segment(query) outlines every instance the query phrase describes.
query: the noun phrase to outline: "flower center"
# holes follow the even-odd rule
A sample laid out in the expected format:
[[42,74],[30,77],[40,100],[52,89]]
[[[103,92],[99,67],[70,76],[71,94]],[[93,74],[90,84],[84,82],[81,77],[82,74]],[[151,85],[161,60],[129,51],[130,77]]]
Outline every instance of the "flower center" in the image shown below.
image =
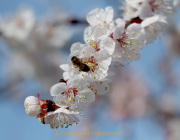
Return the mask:
[[110,25],[105,22],[104,25],[106,28],[110,29]]
[[125,48],[126,46],[128,37],[126,33],[124,32],[119,39],[115,39],[120,43],[120,46]]
[[89,69],[93,72],[95,72],[96,65],[97,66],[99,65],[97,64],[95,59],[94,56],[92,56],[88,58],[86,62],[86,64],[91,68]]
[[66,94],[67,98],[72,99],[70,98],[74,99],[78,92],[78,89],[76,88],[68,88],[65,92],[65,96]]
[[90,45],[97,51],[99,51],[100,50],[99,45],[100,44],[96,41],[91,40],[89,43],[89,45]]

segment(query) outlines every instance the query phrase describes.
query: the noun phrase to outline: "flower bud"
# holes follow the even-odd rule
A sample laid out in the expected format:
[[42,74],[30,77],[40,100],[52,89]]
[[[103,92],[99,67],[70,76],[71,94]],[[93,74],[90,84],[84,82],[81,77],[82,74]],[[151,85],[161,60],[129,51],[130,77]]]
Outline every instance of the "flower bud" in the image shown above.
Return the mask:
[[40,114],[41,112],[41,106],[40,106],[38,98],[37,98],[33,96],[30,96],[26,98],[24,102],[24,107],[25,105],[26,110],[25,110],[28,115],[31,116],[36,116]]

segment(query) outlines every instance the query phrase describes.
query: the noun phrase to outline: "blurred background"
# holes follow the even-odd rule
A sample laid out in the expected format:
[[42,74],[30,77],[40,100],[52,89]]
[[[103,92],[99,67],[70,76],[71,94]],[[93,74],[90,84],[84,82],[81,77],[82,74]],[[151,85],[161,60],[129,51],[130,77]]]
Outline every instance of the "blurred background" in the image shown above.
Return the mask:
[[[25,113],[24,100],[27,96],[35,96],[39,91],[41,99],[52,99],[49,92],[50,87],[62,78],[62,72],[58,65],[66,63],[70,48],[72,43],[79,42],[83,42],[83,32],[87,24],[85,18],[88,12],[93,9],[99,7],[104,8],[107,6],[113,6],[115,13],[115,17],[121,16],[121,11],[117,8],[122,4],[117,0],[73,0],[18,0],[14,1],[10,0],[0,0],[0,113],[0,140],[9,140],[14,139],[25,140],[40,139],[47,140],[66,139],[70,140],[83,139],[93,139],[97,140],[102,139],[135,140],[173,140],[180,140],[180,45],[180,10],[177,9],[176,13],[170,21],[167,34],[161,39],[145,47],[141,52],[141,59],[126,66],[116,70],[118,75],[112,84],[111,92],[108,95],[98,96],[95,102],[89,105],[85,112],[86,116],[81,118],[79,124],[65,129],[59,128],[53,131],[49,125],[43,125],[34,117],[30,117]],[[56,131],[71,132],[124,132],[124,135],[106,136],[99,136],[95,135],[85,136],[80,136],[56,135]]]

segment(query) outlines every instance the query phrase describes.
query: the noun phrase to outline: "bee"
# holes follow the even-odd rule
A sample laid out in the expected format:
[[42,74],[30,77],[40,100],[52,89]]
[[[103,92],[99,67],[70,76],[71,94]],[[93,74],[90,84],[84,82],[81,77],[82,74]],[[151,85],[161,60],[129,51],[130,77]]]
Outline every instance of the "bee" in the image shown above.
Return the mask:
[[79,71],[87,72],[90,71],[90,68],[87,64],[83,63],[81,59],[75,56],[74,55],[71,59],[72,62],[74,66],[79,68]]

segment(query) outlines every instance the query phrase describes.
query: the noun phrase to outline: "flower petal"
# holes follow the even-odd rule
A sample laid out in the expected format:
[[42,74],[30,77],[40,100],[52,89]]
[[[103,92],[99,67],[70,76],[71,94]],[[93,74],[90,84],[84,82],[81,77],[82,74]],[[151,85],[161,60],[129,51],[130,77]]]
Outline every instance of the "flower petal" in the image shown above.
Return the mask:
[[104,21],[106,15],[104,10],[100,8],[97,8],[95,9],[90,12],[89,13],[86,18],[89,24],[93,25],[93,26],[98,24],[102,24]]
[[109,37],[106,37],[102,39],[100,43],[100,49],[104,49],[108,51],[107,52],[111,55],[113,54],[115,46],[115,41]]
[[109,6],[105,8],[106,14],[105,21],[108,23],[110,23],[113,19],[114,10],[113,9],[111,6]]
[[55,96],[59,95],[64,92],[65,92],[66,88],[67,88],[66,83],[61,83],[63,82],[56,84],[51,87],[50,92],[51,96]]
[[125,30],[125,24],[123,21],[122,23],[117,25],[113,34],[113,38],[116,39],[120,39]]
[[69,71],[69,65],[67,64],[63,64],[59,66],[61,67],[60,68],[65,71],[67,71],[65,72]]
[[85,101],[86,99],[87,103],[90,103],[95,101],[95,96],[93,92],[89,89],[86,89],[84,90],[79,93],[80,95],[84,95],[85,97]]

